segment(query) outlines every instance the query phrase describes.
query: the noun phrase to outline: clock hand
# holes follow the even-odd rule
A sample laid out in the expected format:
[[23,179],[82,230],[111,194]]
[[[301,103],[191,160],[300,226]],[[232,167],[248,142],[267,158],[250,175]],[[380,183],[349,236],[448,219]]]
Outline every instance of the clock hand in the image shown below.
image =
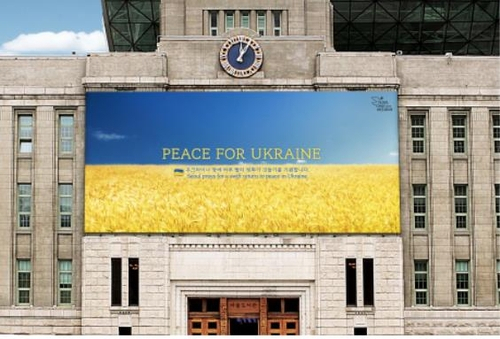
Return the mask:
[[246,46],[242,49],[241,47],[241,43],[240,41],[240,46],[239,55],[237,59],[236,60],[237,62],[242,63],[243,61],[243,57],[246,53],[249,47],[250,43],[250,41],[248,41]]

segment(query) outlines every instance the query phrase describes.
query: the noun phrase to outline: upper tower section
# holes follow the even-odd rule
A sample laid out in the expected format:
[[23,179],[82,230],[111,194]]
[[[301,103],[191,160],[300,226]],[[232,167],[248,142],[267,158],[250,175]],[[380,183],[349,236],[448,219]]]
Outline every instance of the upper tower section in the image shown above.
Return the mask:
[[250,29],[258,33],[260,37],[301,36],[310,36],[323,37],[327,46],[332,46],[332,7],[329,0],[242,0],[238,1],[220,0],[162,0],[161,5],[161,35],[166,36],[222,36],[234,29],[241,28]]

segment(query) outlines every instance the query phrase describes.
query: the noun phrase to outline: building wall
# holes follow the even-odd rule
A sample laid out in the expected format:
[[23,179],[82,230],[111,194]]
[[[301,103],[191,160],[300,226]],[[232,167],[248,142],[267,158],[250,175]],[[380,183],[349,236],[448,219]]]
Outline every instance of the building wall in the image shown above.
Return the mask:
[[[401,240],[399,236],[343,236],[339,237],[317,236],[227,236],[107,235],[89,235],[84,238],[84,264],[82,334],[116,334],[119,326],[131,326],[133,334],[162,334],[187,335],[187,297],[300,297],[300,322],[301,334],[317,334],[326,335],[353,334],[353,327],[367,327],[370,334],[402,334],[403,286],[400,277],[402,273]],[[123,306],[128,304],[127,258],[139,258],[140,274],[140,307],[110,307],[111,294],[110,283],[111,258],[122,258],[123,264],[122,288]],[[374,307],[346,307],[345,258],[356,258],[360,267],[357,271],[358,306],[363,304],[362,258],[374,258]]]
[[[0,135],[1,150],[0,193],[0,232],[3,239],[0,282],[0,333],[80,334],[81,302],[80,284],[81,238],[83,231],[81,226],[82,208],[74,208],[73,223],[71,229],[62,229],[57,226],[58,214],[58,183],[72,183],[74,190],[74,206],[83,206],[83,191],[84,107],[84,92],[80,82],[85,70],[85,58],[54,59],[50,58],[3,58],[0,62]],[[16,294],[16,263],[17,259],[30,259],[32,267],[31,276],[30,305],[17,305]],[[73,276],[72,306],[61,306],[58,302],[58,263],[59,259],[72,260]],[[75,119],[74,153],[61,155],[59,151],[58,117],[61,113],[74,115]],[[18,183],[31,184],[32,207],[30,228],[17,227],[17,187]],[[33,136],[33,151],[29,154],[18,153],[18,117],[19,113],[31,113],[34,121]]]

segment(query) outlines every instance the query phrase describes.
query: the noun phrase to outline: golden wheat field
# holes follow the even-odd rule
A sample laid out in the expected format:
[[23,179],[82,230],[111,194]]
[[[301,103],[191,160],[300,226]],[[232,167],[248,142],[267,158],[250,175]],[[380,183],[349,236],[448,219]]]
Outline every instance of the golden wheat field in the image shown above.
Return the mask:
[[[138,233],[154,233],[158,232],[175,233],[386,233],[400,233],[399,174],[398,165],[308,165],[308,179],[192,179],[186,175],[176,176],[173,171],[180,166],[161,165],[87,165],[85,172],[85,231],[91,233],[125,232]],[[244,168],[245,164],[236,167]]]

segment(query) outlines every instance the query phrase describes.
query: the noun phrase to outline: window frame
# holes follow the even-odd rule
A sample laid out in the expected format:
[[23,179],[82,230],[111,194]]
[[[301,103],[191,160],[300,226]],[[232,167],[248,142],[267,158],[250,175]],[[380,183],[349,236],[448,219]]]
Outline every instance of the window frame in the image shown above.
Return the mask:
[[494,184],[494,191],[495,211],[495,219],[496,227],[497,231],[500,231],[500,184]]
[[492,130],[493,148],[493,153],[496,154],[500,154],[500,111],[496,110],[492,110],[491,113]]
[[[467,230],[469,227],[469,220],[468,216],[469,210],[469,199],[468,184],[454,184],[453,190],[454,196],[454,203],[453,205],[455,230]],[[464,217],[465,227],[460,226],[459,218]],[[465,195],[458,195],[457,190],[463,188],[465,191]],[[465,206],[465,212],[457,210],[463,206]],[[465,200],[465,204],[463,205],[458,203],[459,200]]]
[[[412,212],[413,230],[426,230],[427,228],[427,184],[412,184]],[[423,206],[424,212],[416,212],[417,206],[417,200],[423,200]],[[423,227],[420,226],[420,222],[418,223],[419,227],[417,227],[417,217],[423,217]],[[423,196],[416,193],[416,188],[423,188]]]
[[218,36],[219,32],[218,27],[219,18],[218,20],[219,12],[218,10],[211,10],[209,11],[208,12],[208,16],[209,24],[208,22],[209,31],[209,35],[212,36]]
[[[412,113],[410,116],[410,134],[412,142],[412,153],[415,154],[422,155],[426,153],[426,114],[421,112],[416,113]],[[422,119],[422,124],[416,124],[418,123],[417,119]],[[421,142],[421,151],[419,151],[420,144]]]
[[[73,269],[72,260],[58,260],[58,305],[72,305],[73,301]],[[63,281],[62,277],[69,275],[69,279],[70,283],[65,285],[71,285],[63,287]],[[69,302],[63,302],[63,298],[62,296],[63,292],[69,292]],[[69,263],[69,270],[63,270],[62,264]]]
[[256,11],[256,27],[257,33],[261,36],[266,36],[267,34],[267,15],[266,11],[258,10],[260,11]]
[[[414,294],[413,292],[414,302],[414,306],[429,306],[429,275],[428,260],[414,260],[414,266],[413,264],[414,273],[413,278],[414,276],[414,282],[413,286]],[[417,288],[417,275],[424,277],[425,284],[425,288]],[[419,303],[418,300],[419,300],[418,293],[425,293],[425,303]],[[425,270],[417,269],[417,264],[425,264]]]
[[[31,112],[17,112],[17,124],[18,122],[17,130],[18,136],[17,134],[18,143],[17,150],[20,155],[27,156],[33,154],[34,138],[34,114]],[[23,151],[23,144],[25,143],[29,144],[29,151]],[[23,122],[24,118],[30,118],[30,124],[24,125]],[[29,129],[29,135],[24,136],[23,128]]]
[[276,36],[281,36],[282,34],[282,28],[283,24],[282,19],[283,15],[282,14],[283,11],[279,10],[273,10],[271,11],[273,26],[273,35]]
[[[226,33],[235,28],[235,11],[233,10],[228,10],[224,11],[224,25],[225,31]],[[231,25],[229,25],[229,20],[231,17]]]
[[[451,115],[452,123],[452,147],[454,155],[467,155],[468,151],[467,143],[468,141],[467,135],[468,131],[467,125],[468,123],[467,115],[463,112],[458,113],[454,113]],[[457,150],[459,143],[463,143],[463,151]],[[458,131],[463,131],[463,136],[456,136],[456,134],[461,133]],[[458,119],[463,119],[463,124],[458,124]]]
[[[72,229],[73,225],[73,195],[74,197],[73,184],[71,183],[60,183],[58,186],[58,229]],[[62,211],[63,207],[62,200],[64,199],[70,199],[70,212]],[[63,226],[63,217],[69,216],[69,226]],[[68,186],[71,194],[63,194],[62,189]]]
[[[469,260],[455,260],[455,276],[456,306],[470,306],[471,299],[470,296],[470,269]],[[460,293],[467,293],[467,303],[460,303]],[[465,281],[467,285],[467,288],[459,288],[460,277],[465,277],[466,279],[461,281]],[[464,271],[458,269],[459,264],[465,264],[467,269],[468,270]]]
[[500,305],[500,259],[497,259],[496,262],[496,268],[497,286],[496,290],[497,292],[497,305]]
[[[75,118],[73,114],[67,113],[60,113],[58,117],[59,137],[59,153],[65,156],[69,155],[73,155],[75,150]],[[71,125],[66,125],[63,123],[66,118],[71,118]],[[69,142],[70,150],[65,150],[63,146],[65,142]],[[69,131],[71,131],[69,136],[65,135]]]
[[[250,29],[250,11],[248,10],[240,10],[240,27],[243,28]],[[244,20],[246,17],[246,25],[244,25]]]
[[[20,229],[28,230],[32,228],[32,218],[33,200],[33,196],[32,187],[31,183],[18,183],[17,186],[17,228]],[[21,211],[21,199],[25,199],[29,197],[29,211]],[[28,187],[29,194],[23,194],[21,187],[25,187],[24,186]],[[23,227],[23,221],[27,215],[27,219],[28,225]]]
[[[32,296],[31,292],[32,288],[32,266],[31,259],[17,259],[16,264],[16,305],[24,306],[31,305],[32,300]],[[22,274],[27,274],[29,282],[28,281],[29,287],[20,287],[21,283],[19,282],[21,281],[20,276]],[[20,302],[20,292],[22,291],[28,292],[28,302]],[[29,270],[21,270],[20,266],[22,261],[29,264]]]

